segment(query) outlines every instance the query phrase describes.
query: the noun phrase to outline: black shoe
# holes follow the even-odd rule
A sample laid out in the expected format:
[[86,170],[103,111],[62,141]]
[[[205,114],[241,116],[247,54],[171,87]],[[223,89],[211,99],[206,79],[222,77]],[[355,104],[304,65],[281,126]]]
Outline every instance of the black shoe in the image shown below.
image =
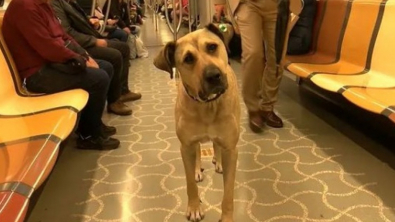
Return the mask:
[[281,118],[276,115],[273,111],[261,111],[261,114],[262,118],[266,124],[267,125],[274,128],[282,128],[283,126],[283,122]]
[[264,124],[262,118],[259,114],[258,112],[249,112],[249,125],[251,130],[255,133],[261,133],[263,130]]
[[112,135],[116,134],[117,131],[115,127],[111,126],[108,126],[104,124],[102,124],[101,128],[103,137],[107,138],[108,137],[112,136]]
[[112,150],[118,148],[120,144],[120,141],[116,139],[112,138],[108,137],[110,138],[96,137],[98,138],[90,137],[84,138],[80,136],[77,140],[77,147],[78,149],[91,150]]

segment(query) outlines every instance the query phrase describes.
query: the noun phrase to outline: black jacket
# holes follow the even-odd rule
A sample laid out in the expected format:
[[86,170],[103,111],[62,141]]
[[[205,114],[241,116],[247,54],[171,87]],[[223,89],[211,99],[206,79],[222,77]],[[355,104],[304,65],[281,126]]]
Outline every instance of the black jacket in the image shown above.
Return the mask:
[[84,11],[77,5],[73,8],[72,4],[78,4],[74,2],[67,3],[66,0],[53,0],[51,4],[57,17],[58,17],[64,30],[78,42],[82,47],[87,48],[91,47],[96,45],[96,41],[99,37],[99,39],[104,38],[90,23],[88,18]]
[[313,39],[313,30],[314,22],[316,11],[316,0],[304,0],[304,7],[299,17],[299,19],[290,33],[288,43],[287,54],[292,55],[304,54],[309,52],[310,50]]
[[[129,11],[128,12],[129,9],[128,4],[123,1],[119,2],[119,0],[112,0],[111,3],[110,7],[109,18],[113,18],[116,17],[119,19],[117,24],[119,28],[124,29],[122,28],[129,27],[132,25],[130,20]],[[103,14],[106,14],[107,10],[108,1],[106,1],[102,9],[103,10]]]

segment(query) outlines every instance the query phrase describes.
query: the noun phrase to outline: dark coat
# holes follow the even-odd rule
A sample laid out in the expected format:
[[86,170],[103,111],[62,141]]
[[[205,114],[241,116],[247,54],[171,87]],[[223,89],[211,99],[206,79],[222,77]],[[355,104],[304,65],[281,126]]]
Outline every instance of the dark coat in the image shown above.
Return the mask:
[[87,48],[91,47],[96,45],[96,40],[98,39],[105,38],[91,25],[87,16],[82,9],[79,10],[70,5],[74,3],[68,3],[64,0],[53,0],[51,4],[57,17],[58,17],[64,30],[78,42],[82,47]]
[[[117,25],[122,29],[126,27],[130,27],[132,25],[130,19],[129,12],[129,8],[126,2],[123,1],[119,2],[119,0],[112,0],[110,5],[109,18],[112,18],[116,17],[119,19]],[[104,14],[106,14],[108,5],[108,1],[106,1],[102,9]]]
[[304,7],[299,17],[299,19],[290,33],[288,43],[287,54],[292,55],[306,54],[310,51],[313,38],[313,30],[317,4],[316,5],[316,0],[304,0]]

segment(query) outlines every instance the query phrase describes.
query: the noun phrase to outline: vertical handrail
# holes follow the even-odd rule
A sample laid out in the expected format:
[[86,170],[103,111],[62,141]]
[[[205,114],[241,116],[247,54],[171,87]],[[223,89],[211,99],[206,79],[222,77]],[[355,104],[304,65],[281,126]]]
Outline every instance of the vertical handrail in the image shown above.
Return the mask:
[[111,3],[112,0],[106,0],[108,1],[107,6],[107,8],[104,20],[103,26],[101,27],[99,32],[102,34],[103,33],[104,33],[107,22],[109,15],[110,11]]
[[[168,9],[168,5],[167,0],[164,0],[165,10],[165,14],[166,22],[168,25],[171,32],[174,33],[174,30],[172,26],[168,24],[170,24]],[[174,8],[174,5],[173,6]]]
[[155,31],[158,31],[158,29],[159,23],[158,25],[159,15],[158,17],[157,12],[159,8],[159,6],[157,0],[154,0],[154,5],[153,10],[154,8],[153,19],[155,27]]
[[[182,23],[183,13],[183,9],[182,0],[179,0],[179,5],[180,13],[179,17],[180,16],[179,22],[177,28],[177,35],[179,31]],[[175,18],[177,16],[175,12],[174,14]],[[174,3],[175,0],[173,0]]]
[[189,32],[192,32],[192,24],[193,20],[192,22],[191,6],[191,2],[194,2],[194,0],[190,0],[188,3],[188,24]]
[[92,16],[94,16],[97,3],[97,0],[92,0],[91,17]]
[[[180,11],[180,15],[181,19],[179,21],[178,27],[177,24],[175,22],[175,18],[173,18],[173,27],[170,23],[169,17],[168,8],[167,0],[164,1],[165,5],[165,12],[166,22],[171,32],[174,34],[175,39],[176,41],[177,37],[176,33],[178,33],[180,29],[182,20],[182,2],[181,0],[179,6],[181,10]],[[175,0],[173,0],[173,12],[176,17],[176,12],[175,14],[176,9],[175,4]]]

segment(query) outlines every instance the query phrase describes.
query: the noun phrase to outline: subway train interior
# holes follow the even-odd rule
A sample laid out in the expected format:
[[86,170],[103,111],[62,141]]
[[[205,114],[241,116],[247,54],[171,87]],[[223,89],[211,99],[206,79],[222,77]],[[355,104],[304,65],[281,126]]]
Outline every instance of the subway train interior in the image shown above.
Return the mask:
[[[0,0],[0,207],[0,222],[181,222],[185,221],[260,222],[353,222],[395,222],[395,25],[395,0],[149,0]],[[94,91],[86,83],[97,80],[77,77],[91,73],[85,70],[104,74],[110,84]],[[271,110],[251,112],[248,92],[261,101],[257,106],[265,105],[263,93],[272,100]],[[210,84],[227,79],[226,86],[215,94]],[[100,133],[100,140],[81,136],[88,128]],[[54,89],[61,83],[65,86],[76,78],[85,79],[74,87]],[[27,64],[43,64],[27,77]],[[118,92],[129,86],[110,104],[110,90]],[[65,51],[53,49],[51,43],[56,37]],[[101,64],[100,59],[111,65],[113,79]],[[70,73],[63,67],[83,68],[84,73]],[[95,112],[102,120],[101,126],[92,127]],[[95,53],[93,48],[109,48],[111,53]],[[68,52],[76,54],[78,59],[62,60]],[[103,103],[99,111],[92,104],[94,99]],[[61,72],[68,77],[61,81],[53,80]],[[100,91],[108,94],[104,100],[94,93]],[[69,43],[78,46],[76,50],[68,47]],[[48,80],[44,81],[44,72],[48,73]],[[125,81],[120,80],[125,69]],[[112,44],[123,44],[114,49]],[[86,45],[93,39],[93,46]],[[210,88],[212,94],[204,94]]]

